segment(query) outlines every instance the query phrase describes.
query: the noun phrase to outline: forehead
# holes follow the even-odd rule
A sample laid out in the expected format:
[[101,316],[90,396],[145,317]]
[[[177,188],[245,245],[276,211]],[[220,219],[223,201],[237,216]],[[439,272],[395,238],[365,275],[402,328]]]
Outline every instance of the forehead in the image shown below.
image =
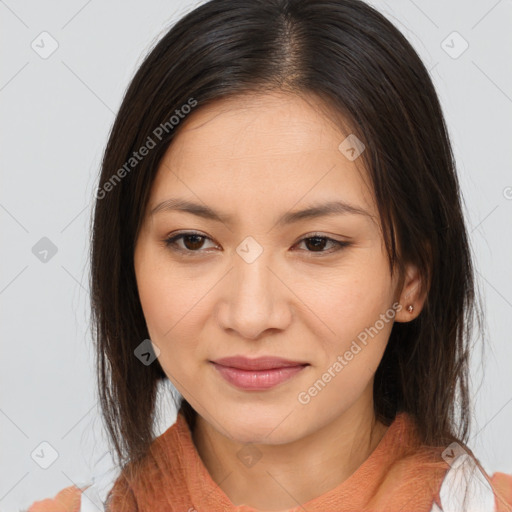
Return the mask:
[[[206,150],[210,150],[211,157],[228,157],[232,160],[238,157],[260,161],[283,155],[331,150],[334,142],[336,147],[346,136],[326,113],[325,106],[317,97],[310,95],[305,97],[283,92],[273,92],[264,94],[253,93],[217,100],[193,112],[183,121],[177,136],[173,142],[175,156],[179,156],[179,150],[186,152],[194,151],[198,143]],[[228,156],[224,150],[227,146],[232,150]],[[259,152],[264,147],[268,151],[264,153]]]
[[152,204],[178,194],[201,200],[209,204],[217,198],[216,204],[261,208],[277,208],[290,207],[299,202],[304,203],[338,199],[349,201],[375,214],[374,202],[361,159],[350,161],[338,147],[349,134],[342,131],[325,112],[325,106],[315,97],[303,97],[285,93],[246,95],[218,100],[196,110],[185,119],[162,161],[153,187]]

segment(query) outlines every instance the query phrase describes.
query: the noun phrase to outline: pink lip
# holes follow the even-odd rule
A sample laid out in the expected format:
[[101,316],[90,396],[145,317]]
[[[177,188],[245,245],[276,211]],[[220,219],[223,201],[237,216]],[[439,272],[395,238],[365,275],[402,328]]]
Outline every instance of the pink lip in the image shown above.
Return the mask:
[[295,366],[307,365],[309,363],[302,361],[294,361],[272,356],[263,356],[256,358],[249,358],[242,356],[235,356],[231,357],[222,358],[212,361],[214,363],[233,368],[245,370],[265,370]]
[[271,388],[289,379],[306,367],[308,363],[286,360],[286,359],[271,357],[262,357],[255,359],[250,359],[241,356],[237,357],[223,358],[212,362],[223,378],[230,383],[242,389],[251,390],[263,390]]

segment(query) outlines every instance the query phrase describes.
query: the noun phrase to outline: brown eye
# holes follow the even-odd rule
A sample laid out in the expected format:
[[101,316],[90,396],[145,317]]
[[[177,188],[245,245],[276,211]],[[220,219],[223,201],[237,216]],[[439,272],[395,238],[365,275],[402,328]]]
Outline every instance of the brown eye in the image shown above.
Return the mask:
[[[209,237],[193,232],[188,233],[182,233],[169,238],[164,241],[166,247],[179,252],[192,256],[204,252],[204,241],[211,240]],[[304,243],[306,247],[305,253],[317,253],[320,255],[330,254],[350,245],[350,242],[335,240],[329,237],[321,236],[304,237],[299,243]],[[331,249],[325,251],[326,246]],[[181,246],[178,242],[182,242]]]
[[187,235],[182,237],[184,245],[188,250],[192,250],[193,251],[201,248],[204,243],[204,237],[203,237],[199,235]]
[[[312,237],[303,238],[299,243],[304,243],[307,248],[307,252],[317,253],[324,254],[329,254],[337,251],[351,244],[348,242],[342,241],[338,241],[328,237],[322,236],[314,236]],[[332,250],[324,250],[327,244],[331,244]]]
[[[206,240],[211,240],[207,237],[196,233],[183,233],[169,238],[164,241],[166,246],[174,250],[180,251],[186,253],[192,253],[190,254],[201,252],[203,252],[199,250],[202,249]],[[183,245],[181,247],[178,243],[178,241],[182,241]]]
[[328,242],[328,240],[324,237],[312,237],[314,238],[310,238],[304,239],[305,244],[309,251],[310,249],[314,252],[322,251],[325,247]]

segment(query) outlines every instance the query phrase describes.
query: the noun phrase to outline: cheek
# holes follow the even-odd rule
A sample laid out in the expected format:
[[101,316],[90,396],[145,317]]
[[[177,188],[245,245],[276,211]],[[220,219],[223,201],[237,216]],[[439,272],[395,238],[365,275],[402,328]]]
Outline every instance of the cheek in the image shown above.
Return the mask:
[[[386,273],[386,267],[375,260],[373,265],[358,264],[331,276],[329,281],[309,289],[307,304],[324,326],[321,331],[326,333],[326,338],[336,344],[343,340],[355,337],[364,329],[374,324],[391,306],[393,296],[390,277]],[[307,285],[302,293],[306,293]]]
[[324,354],[321,362],[301,390],[303,394],[298,396],[300,403],[306,403],[300,400],[310,400],[310,405],[303,410],[313,421],[316,416],[321,417],[327,411],[334,417],[355,402],[366,390],[368,398],[373,394],[368,387],[379,365],[386,347],[393,324],[393,310],[387,309],[383,300],[376,300],[375,295],[373,304],[367,297],[363,307],[350,303],[338,302],[338,315],[332,314],[328,320],[337,334],[329,337],[329,341],[322,340]]
[[136,266],[136,273],[139,296],[150,338],[160,350],[158,360],[163,370],[176,386],[173,376],[180,382],[186,382],[187,389],[191,387],[190,381],[196,361],[200,337],[197,333],[197,327],[200,323],[206,301],[202,300],[212,285],[201,281],[196,282],[169,262],[167,258],[156,250],[151,249],[141,253]]
[[135,264],[138,291],[141,304],[150,334],[157,340],[164,340],[173,336],[173,332],[178,328],[182,322],[187,321],[189,316],[194,314],[194,305],[200,303],[201,293],[201,287],[173,265],[165,255],[165,249],[154,247],[143,247],[137,255]]
[[[321,333],[317,339],[322,345],[324,354],[316,376],[321,377],[327,370],[337,375],[333,380],[333,385],[329,386],[332,390],[346,388],[348,383],[352,393],[359,384],[364,385],[376,370],[384,352],[393,324],[395,312],[392,307],[392,285],[385,258],[378,259],[373,252],[373,257],[368,257],[364,254],[348,269],[338,273],[328,284],[324,283],[311,294],[308,302],[317,317],[321,319],[315,332]],[[334,365],[337,361],[343,366],[340,371],[340,365]]]

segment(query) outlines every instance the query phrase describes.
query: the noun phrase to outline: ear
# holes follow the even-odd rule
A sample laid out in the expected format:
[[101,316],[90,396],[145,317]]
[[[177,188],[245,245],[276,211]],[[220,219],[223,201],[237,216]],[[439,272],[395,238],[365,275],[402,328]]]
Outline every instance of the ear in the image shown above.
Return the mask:
[[[412,264],[407,264],[405,268],[405,276],[401,285],[401,288],[397,290],[397,300],[402,308],[397,308],[395,316],[395,321],[400,322],[408,322],[416,318],[422,311],[427,295],[427,286],[423,283],[419,272],[416,266]],[[410,310],[412,305],[412,312]]]

